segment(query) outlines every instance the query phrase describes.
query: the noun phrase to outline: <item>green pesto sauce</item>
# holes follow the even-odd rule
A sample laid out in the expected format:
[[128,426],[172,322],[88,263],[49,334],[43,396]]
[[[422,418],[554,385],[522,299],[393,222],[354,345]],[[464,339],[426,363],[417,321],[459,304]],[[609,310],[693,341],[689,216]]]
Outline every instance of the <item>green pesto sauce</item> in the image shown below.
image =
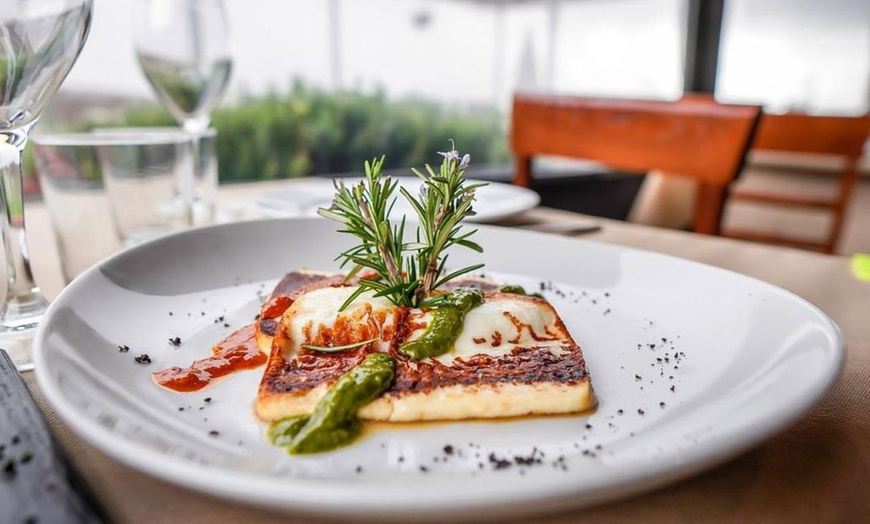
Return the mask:
[[273,422],[268,426],[267,435],[271,443],[284,447],[291,454],[304,454],[328,451],[348,444],[359,435],[361,425],[357,415],[358,410],[374,400],[390,387],[395,377],[395,360],[387,354],[375,353],[367,357],[363,362],[340,377],[315,406],[312,414],[285,418]]
[[460,288],[451,292],[444,301],[438,304],[431,312],[432,319],[425,331],[419,338],[405,343],[400,346],[398,351],[407,356],[416,359],[439,356],[451,350],[461,330],[465,317],[469,311],[483,303],[483,295],[480,291],[475,289]]
[[514,285],[508,284],[509,285],[504,285],[499,288],[499,292],[503,293],[507,293],[544,298],[540,293],[528,293],[522,286],[518,285]]

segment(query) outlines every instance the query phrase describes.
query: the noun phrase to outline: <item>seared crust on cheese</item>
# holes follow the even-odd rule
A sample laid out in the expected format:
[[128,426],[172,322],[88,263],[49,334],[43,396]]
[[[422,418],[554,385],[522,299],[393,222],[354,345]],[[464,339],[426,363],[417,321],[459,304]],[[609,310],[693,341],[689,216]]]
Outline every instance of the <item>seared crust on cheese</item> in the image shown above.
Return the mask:
[[[384,421],[411,421],[509,417],[533,414],[558,414],[590,410],[594,402],[587,370],[581,351],[550,304],[543,299],[506,293],[486,292],[486,306],[470,312],[453,352],[434,358],[413,360],[397,352],[398,346],[425,325],[426,311],[412,310],[359,299],[345,310],[317,326],[311,320],[311,311],[329,309],[322,305],[349,295],[353,288],[311,292],[317,285],[314,279],[298,279],[307,290],[300,294],[286,287],[281,293],[296,296],[274,331],[274,337],[263,336],[263,341],[271,340],[269,359],[258,393],[256,413],[261,420],[269,421],[310,412],[332,383],[374,351],[387,351],[396,359],[396,379],[390,390],[358,412],[362,419]],[[352,350],[336,353],[322,353],[305,349],[304,345],[339,345],[373,339],[377,341]],[[479,288],[493,289],[495,285],[478,279]],[[324,274],[321,288],[336,285]]]

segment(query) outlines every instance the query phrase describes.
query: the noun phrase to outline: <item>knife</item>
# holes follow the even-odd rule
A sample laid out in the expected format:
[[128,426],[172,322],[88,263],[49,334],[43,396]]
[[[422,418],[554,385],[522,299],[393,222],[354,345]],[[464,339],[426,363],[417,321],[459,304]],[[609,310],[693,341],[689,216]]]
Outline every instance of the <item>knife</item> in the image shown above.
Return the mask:
[[78,475],[50,431],[46,422],[11,360],[4,350],[0,348],[0,523],[54,523],[93,524],[106,522],[86,485]]

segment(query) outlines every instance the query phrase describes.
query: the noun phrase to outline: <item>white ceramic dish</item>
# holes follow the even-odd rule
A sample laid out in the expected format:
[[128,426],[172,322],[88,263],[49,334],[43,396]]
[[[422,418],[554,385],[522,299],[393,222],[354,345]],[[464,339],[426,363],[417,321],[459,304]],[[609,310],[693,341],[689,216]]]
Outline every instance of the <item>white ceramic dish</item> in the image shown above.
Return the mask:
[[[254,198],[254,208],[266,216],[294,218],[316,216],[316,210],[320,207],[329,207],[335,191],[332,179],[311,177],[295,180],[285,188],[262,193]],[[474,208],[477,214],[469,219],[471,222],[489,223],[508,218],[536,207],[540,201],[539,195],[533,190],[508,184],[486,181],[487,185],[477,190]],[[396,177],[400,185],[416,195],[422,183],[417,177]],[[397,191],[395,213],[414,217],[413,209]],[[358,178],[342,179],[349,185],[358,182]],[[482,182],[469,179],[469,183]]]
[[[482,227],[476,239],[485,247],[484,262],[496,276],[531,286],[544,282],[545,292],[584,351],[600,407],[584,416],[379,428],[354,445],[334,452],[295,459],[264,443],[251,409],[260,371],[246,371],[201,393],[179,394],[161,390],[150,381],[150,372],[208,356],[210,346],[231,330],[253,320],[260,300],[283,273],[299,267],[334,268],[333,257],[350,240],[326,220],[302,219],[237,223],[170,236],[121,253],[80,276],[58,297],[43,320],[35,342],[36,375],[42,391],[62,418],[87,441],[119,460],[157,477],[219,496],[301,513],[383,520],[514,517],[588,505],[633,495],[690,476],[756,445],[810,408],[836,379],[844,358],[843,342],[835,324],[818,309],[787,291],[737,274],[680,259],[615,246],[509,229]],[[135,364],[134,356],[149,353],[152,365]],[[540,459],[540,463],[517,465],[516,456]],[[171,346],[168,338],[182,337],[181,347]],[[455,258],[469,261],[469,253],[457,252]]]

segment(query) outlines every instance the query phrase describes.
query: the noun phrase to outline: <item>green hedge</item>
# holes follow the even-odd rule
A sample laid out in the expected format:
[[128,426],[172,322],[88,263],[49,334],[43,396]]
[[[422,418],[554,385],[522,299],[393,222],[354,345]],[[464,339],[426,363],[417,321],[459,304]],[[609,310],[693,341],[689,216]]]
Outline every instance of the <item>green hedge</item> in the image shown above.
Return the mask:
[[[221,181],[226,182],[283,178],[326,173],[359,172],[364,161],[384,153],[386,157],[385,168],[402,168],[440,162],[435,152],[446,150],[452,137],[461,153],[470,153],[474,164],[505,163],[509,158],[501,114],[493,110],[453,110],[429,101],[418,99],[389,100],[383,92],[368,94],[352,92],[329,93],[296,82],[288,92],[246,98],[234,105],[217,109],[213,114],[213,125],[218,131],[218,150]],[[90,122],[86,127],[113,125],[136,126],[174,125],[173,120],[166,111],[155,105],[132,107],[118,122]]]

